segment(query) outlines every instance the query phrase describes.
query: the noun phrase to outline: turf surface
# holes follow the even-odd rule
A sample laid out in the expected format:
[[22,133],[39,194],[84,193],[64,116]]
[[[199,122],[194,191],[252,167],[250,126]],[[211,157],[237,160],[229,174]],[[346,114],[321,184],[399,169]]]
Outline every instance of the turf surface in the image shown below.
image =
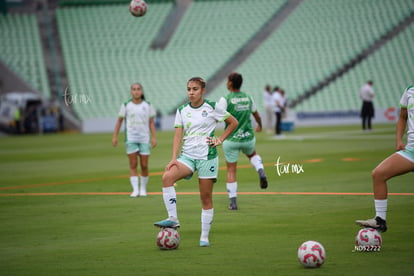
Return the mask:
[[[179,249],[174,251],[159,251],[155,243],[157,229],[152,226],[152,222],[165,218],[166,214],[161,195],[161,174],[171,155],[172,132],[158,132],[158,147],[153,149],[150,161],[151,174],[147,198],[129,198],[128,162],[122,144],[115,148],[111,147],[111,134],[65,134],[0,138],[0,275],[282,275],[414,275],[414,186],[414,175],[410,173],[389,181],[389,207],[387,220],[389,231],[383,234],[383,245],[379,253],[354,253],[354,238],[359,229],[354,223],[354,219],[364,219],[374,216],[370,171],[394,150],[394,125],[379,125],[370,133],[361,132],[357,126],[302,128],[286,135],[285,139],[276,140],[264,133],[257,134],[257,151],[262,156],[269,179],[269,189],[259,189],[258,177],[245,157],[240,157],[238,174],[240,211],[227,211],[228,199],[225,189],[225,165],[220,148],[221,168],[214,195],[215,215],[210,236],[211,248],[198,247],[201,210],[196,179],[178,182],[177,187],[181,242]],[[298,245],[307,240],[317,240],[323,244],[327,252],[327,262],[319,269],[305,269],[297,262],[296,255]]]

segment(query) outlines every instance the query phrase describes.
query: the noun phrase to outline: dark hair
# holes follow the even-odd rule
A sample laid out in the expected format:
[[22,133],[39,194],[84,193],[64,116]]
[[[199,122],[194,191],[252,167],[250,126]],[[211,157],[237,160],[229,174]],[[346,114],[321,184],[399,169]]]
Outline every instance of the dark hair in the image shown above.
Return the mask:
[[231,73],[228,77],[228,82],[229,80],[232,84],[232,87],[237,90],[241,88],[243,81],[242,75],[238,73],[234,72],[235,73]]
[[203,78],[199,77],[192,77],[194,78],[190,78],[187,82],[187,84],[192,81],[197,82],[201,85],[202,88],[205,88],[206,86],[206,82]]
[[144,89],[141,83],[137,82],[136,82],[132,84],[131,85],[130,89],[132,89],[132,87],[136,84],[140,86],[142,91],[141,99],[144,100],[145,100]]

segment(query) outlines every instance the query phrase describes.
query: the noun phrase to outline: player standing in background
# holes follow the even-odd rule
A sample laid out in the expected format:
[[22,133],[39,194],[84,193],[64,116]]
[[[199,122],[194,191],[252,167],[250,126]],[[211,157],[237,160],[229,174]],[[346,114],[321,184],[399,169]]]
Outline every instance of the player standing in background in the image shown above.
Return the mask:
[[359,95],[361,100],[362,100],[361,115],[362,121],[362,129],[365,131],[371,131],[372,129],[372,125],[371,121],[375,114],[373,102],[373,99],[375,95],[373,88],[373,81],[369,80],[368,82],[361,87]]
[[271,86],[267,83],[263,92],[263,102],[265,109],[265,128],[267,132],[267,133],[271,133],[273,128],[275,119],[274,106],[275,104],[273,100],[273,95],[272,97],[273,92]]
[[[414,170],[414,86],[409,86],[404,92],[400,101],[400,115],[397,123],[396,136],[396,148],[397,152],[393,154],[380,163],[373,171],[372,175],[374,195],[374,203],[376,214],[375,218],[366,220],[357,220],[356,223],[364,227],[369,227],[377,229],[379,231],[384,232],[387,230],[386,219],[386,214],[388,205],[387,198],[388,193],[386,181],[396,176],[410,172]],[[407,126],[408,126],[407,135],[407,144],[405,145],[403,141],[404,134]]]
[[[163,186],[162,190],[163,194],[163,200],[168,214],[168,218],[154,223],[155,226],[163,228],[176,228],[180,226],[177,214],[177,208],[176,193],[174,185],[175,182],[184,178],[189,180],[195,171],[198,171],[199,188],[202,208],[201,217],[201,227],[200,246],[205,247],[210,245],[209,240],[209,234],[214,214],[212,195],[213,193],[213,187],[218,175],[219,163],[216,146],[219,146],[230,134],[237,126],[237,120],[225,110],[218,108],[215,103],[204,99],[204,95],[206,91],[206,84],[205,80],[199,77],[193,77],[187,83],[187,93],[189,102],[179,107],[176,112],[175,123],[175,131],[173,143],[172,158],[166,167],[162,178]],[[225,120],[228,127],[219,138],[215,138],[214,134],[217,123]],[[179,152],[181,141],[183,141],[181,155]]]
[[282,123],[283,113],[285,112],[286,104],[286,100],[284,90],[279,87],[275,87],[274,91],[272,95],[274,104],[274,111],[276,119],[275,126],[275,138],[281,138],[282,136]]
[[236,129],[223,144],[224,155],[226,160],[227,174],[226,186],[230,200],[229,210],[238,210],[237,199],[237,191],[238,187],[237,178],[237,163],[240,151],[244,153],[249,158],[250,162],[258,173],[260,180],[260,188],[266,189],[268,184],[261,157],[256,152],[255,148],[256,140],[250,117],[252,113],[257,123],[256,131],[261,132],[262,128],[262,124],[260,115],[257,110],[255,103],[251,96],[240,90],[243,80],[242,75],[238,73],[232,73],[228,76],[227,83],[227,89],[231,92],[224,97],[221,97],[218,103],[221,107],[229,112],[237,119],[239,123]]
[[[112,144],[115,147],[118,143],[118,135],[123,121],[125,118],[125,135],[126,151],[129,160],[130,174],[130,181],[132,189],[131,197],[146,196],[147,194],[147,186],[149,178],[148,165],[151,147],[155,147],[157,143],[154,120],[156,114],[155,110],[151,104],[145,100],[142,85],[138,83],[131,84],[131,94],[132,98],[128,101],[122,104],[118,116],[118,118],[113,135]],[[141,176],[138,177],[137,167],[138,165],[138,155],[140,160]]]

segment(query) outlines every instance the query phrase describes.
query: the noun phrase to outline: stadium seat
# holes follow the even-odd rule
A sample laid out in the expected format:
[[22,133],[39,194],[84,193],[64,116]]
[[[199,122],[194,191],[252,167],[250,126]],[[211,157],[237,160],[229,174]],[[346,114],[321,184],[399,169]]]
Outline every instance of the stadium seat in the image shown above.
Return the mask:
[[6,64],[25,81],[44,96],[48,98],[51,96],[42,47],[40,39],[40,33],[37,20],[35,15],[11,14],[6,15],[0,15],[0,59]]

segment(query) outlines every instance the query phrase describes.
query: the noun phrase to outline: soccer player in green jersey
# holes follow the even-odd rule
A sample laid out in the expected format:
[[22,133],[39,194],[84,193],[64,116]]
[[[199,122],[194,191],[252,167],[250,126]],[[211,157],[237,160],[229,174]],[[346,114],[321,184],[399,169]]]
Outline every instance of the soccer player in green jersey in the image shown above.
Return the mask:
[[248,157],[252,165],[259,174],[261,188],[266,189],[268,184],[261,157],[256,152],[255,148],[256,140],[250,117],[252,113],[257,123],[256,131],[261,132],[262,128],[262,124],[260,115],[257,110],[254,100],[251,96],[244,92],[240,91],[243,80],[242,75],[238,73],[232,73],[228,76],[227,83],[227,89],[231,92],[224,97],[220,98],[218,105],[225,109],[237,119],[239,123],[237,127],[226,141],[223,142],[223,147],[227,168],[227,175],[226,186],[230,200],[229,210],[238,210],[237,199],[237,180],[236,176],[237,170],[237,162],[240,151]]
[[[216,145],[221,145],[224,140],[231,134],[238,124],[237,120],[228,112],[224,109],[219,108],[216,103],[204,99],[204,95],[206,91],[206,83],[201,77],[195,77],[190,79],[187,83],[187,93],[189,102],[179,107],[176,112],[175,123],[175,131],[173,143],[172,160],[167,164],[162,178],[163,186],[162,190],[164,203],[168,214],[168,218],[154,223],[155,226],[163,228],[176,228],[180,226],[177,214],[177,205],[176,194],[174,183],[181,179],[190,179],[195,171],[197,171],[202,209],[201,216],[201,227],[200,246],[205,247],[210,245],[209,240],[209,235],[214,213],[212,197],[213,185],[216,181],[218,174],[219,163]],[[215,129],[218,123],[224,121],[228,126],[218,139],[214,137]],[[181,142],[182,142],[181,154],[179,150]]]

